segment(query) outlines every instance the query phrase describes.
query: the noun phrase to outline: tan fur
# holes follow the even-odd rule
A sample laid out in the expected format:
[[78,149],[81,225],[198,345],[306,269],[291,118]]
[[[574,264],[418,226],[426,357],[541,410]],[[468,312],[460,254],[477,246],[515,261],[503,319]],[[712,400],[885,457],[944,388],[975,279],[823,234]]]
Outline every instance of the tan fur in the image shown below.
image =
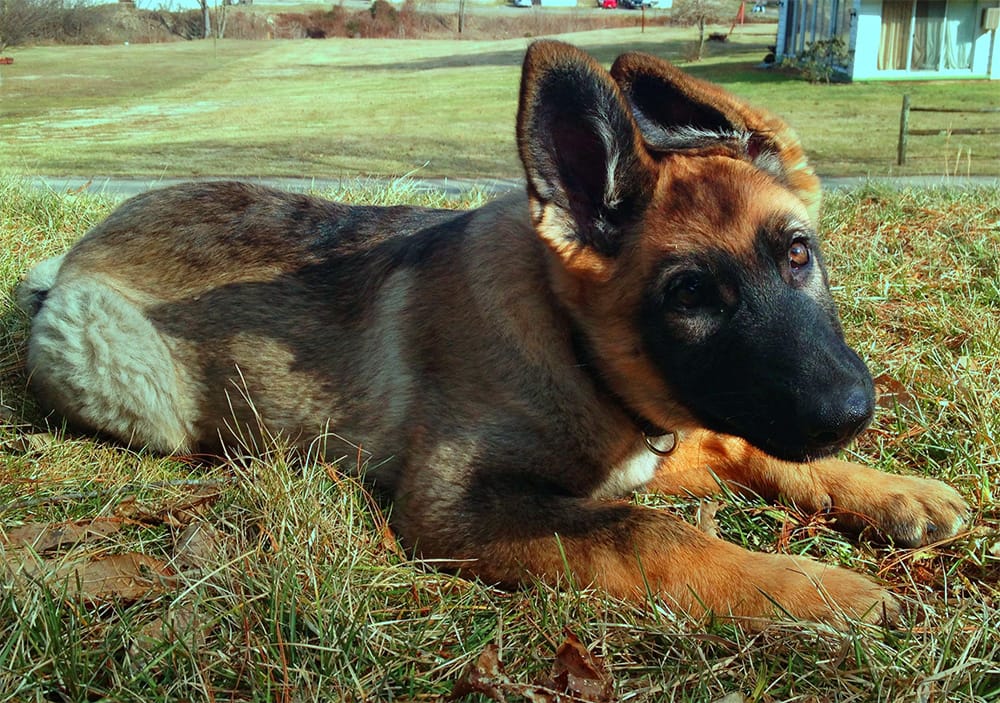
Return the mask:
[[685,435],[674,454],[660,464],[656,477],[648,485],[649,490],[666,494],[710,496],[724,488],[739,493],[755,494],[773,500],[782,500],[809,513],[823,513],[833,518],[841,529],[857,532],[868,530],[887,536],[899,545],[916,546],[955,533],[961,528],[966,509],[965,502],[955,490],[939,481],[923,478],[888,474],[857,464],[830,458],[802,465],[774,459],[739,438],[698,430]]
[[[713,493],[717,482],[794,501],[805,509],[840,508],[848,530],[867,522],[894,539],[917,543],[958,530],[965,505],[955,493],[937,482],[889,476],[827,458],[805,466],[779,461],[737,438],[706,431],[703,426],[729,422],[708,400],[749,397],[766,380],[819,419],[787,436],[762,431],[780,454],[828,453],[850,439],[865,419],[864,374],[841,339],[820,263],[798,274],[787,267],[790,240],[814,243],[818,184],[787,126],[653,57],[626,54],[609,73],[578,49],[556,42],[539,42],[525,56],[517,139],[528,188],[471,212],[353,207],[239,183],[190,184],[130,199],[65,254],[30,273],[17,297],[34,318],[28,353],[31,381],[43,406],[77,426],[162,452],[259,451],[275,438],[331,460],[361,450],[373,460],[366,476],[391,502],[394,529],[413,552],[492,582],[515,585],[532,576],[594,584],[627,599],[659,598],[676,609],[753,619],[780,613],[843,624],[849,618],[876,620],[896,612],[896,600],[867,577],[800,558],[752,553],[701,533],[676,517],[620,499],[649,481],[653,490]],[[761,334],[774,353],[710,398],[685,386],[689,370],[714,383],[711,355],[671,356],[686,344],[703,343],[720,354]],[[679,432],[678,450],[664,460],[647,450],[643,434],[659,428]],[[774,413],[798,422],[789,409],[764,397],[748,421]],[[784,305],[814,330],[784,329]],[[691,274],[707,280],[714,298],[700,300]],[[691,306],[673,300],[682,283],[693,289]],[[847,369],[820,383],[828,360]],[[817,362],[799,367],[797,359],[815,345]],[[769,338],[787,334],[789,349]],[[710,346],[725,329],[727,343]]]

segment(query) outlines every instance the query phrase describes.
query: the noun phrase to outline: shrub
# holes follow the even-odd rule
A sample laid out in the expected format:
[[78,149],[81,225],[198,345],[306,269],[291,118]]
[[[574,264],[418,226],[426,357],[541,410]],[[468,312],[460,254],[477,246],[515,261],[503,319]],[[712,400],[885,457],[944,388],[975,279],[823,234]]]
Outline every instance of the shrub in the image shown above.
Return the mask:
[[800,54],[793,58],[785,59],[784,64],[799,72],[803,77],[811,83],[829,83],[837,74],[839,69],[846,67],[849,57],[847,46],[841,38],[835,37],[829,39],[816,41],[808,44]]

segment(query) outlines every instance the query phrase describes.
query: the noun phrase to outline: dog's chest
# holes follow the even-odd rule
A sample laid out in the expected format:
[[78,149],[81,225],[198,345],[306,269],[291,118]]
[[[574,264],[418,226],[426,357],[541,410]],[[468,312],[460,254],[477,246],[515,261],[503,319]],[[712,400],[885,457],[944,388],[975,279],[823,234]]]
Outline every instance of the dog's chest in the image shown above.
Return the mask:
[[626,458],[613,468],[606,479],[590,494],[594,499],[622,497],[643,486],[651,481],[662,458],[649,450],[644,440],[640,438]]

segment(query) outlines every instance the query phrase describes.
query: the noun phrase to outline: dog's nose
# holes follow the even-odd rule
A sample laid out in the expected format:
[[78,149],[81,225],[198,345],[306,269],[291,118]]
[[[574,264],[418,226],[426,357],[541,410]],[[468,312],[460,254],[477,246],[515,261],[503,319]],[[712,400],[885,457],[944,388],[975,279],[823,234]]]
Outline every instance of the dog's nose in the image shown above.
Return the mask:
[[863,430],[873,417],[875,404],[874,393],[869,385],[855,385],[836,397],[828,399],[818,407],[819,412],[814,417],[807,420],[806,433],[814,447],[824,447],[841,446],[847,443]]

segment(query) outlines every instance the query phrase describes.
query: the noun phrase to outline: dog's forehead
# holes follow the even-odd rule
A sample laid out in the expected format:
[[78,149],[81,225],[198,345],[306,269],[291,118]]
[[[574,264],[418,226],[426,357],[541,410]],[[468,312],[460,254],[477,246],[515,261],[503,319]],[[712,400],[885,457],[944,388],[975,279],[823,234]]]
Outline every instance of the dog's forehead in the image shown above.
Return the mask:
[[762,231],[786,228],[812,229],[813,225],[806,207],[799,198],[772,176],[748,163],[725,157],[680,158],[664,162],[656,194],[646,215],[642,247],[648,254],[657,249],[680,254],[718,248],[737,256],[746,255],[753,250]]

